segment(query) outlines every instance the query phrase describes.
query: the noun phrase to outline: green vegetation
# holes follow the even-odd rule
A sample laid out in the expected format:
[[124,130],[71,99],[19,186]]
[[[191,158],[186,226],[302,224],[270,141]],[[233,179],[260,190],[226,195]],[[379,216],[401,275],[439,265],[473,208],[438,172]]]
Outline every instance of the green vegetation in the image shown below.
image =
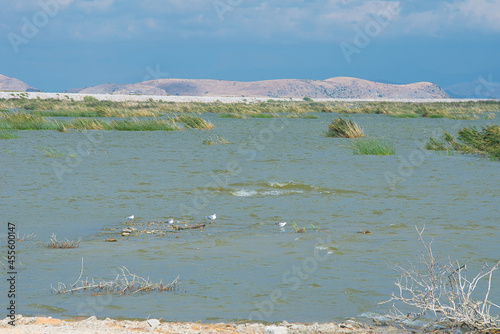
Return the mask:
[[383,139],[371,138],[367,138],[365,139],[357,139],[351,143],[351,148],[354,154],[359,155],[395,155],[395,149],[393,143]]
[[53,121],[49,121],[42,117],[22,112],[18,112],[16,113],[6,113],[0,116],[0,129],[6,129],[29,130],[58,130],[61,128],[61,124]]
[[234,113],[223,113],[218,115],[220,116],[218,117],[223,118],[233,118],[242,119],[246,118],[245,115]]
[[111,130],[122,131],[172,131],[181,129],[173,122],[168,120],[160,119],[148,119],[142,120],[134,118],[130,120],[116,121],[112,121],[109,125]]
[[187,115],[181,116],[171,119],[150,118],[146,119],[140,119],[136,118],[121,120],[114,120],[110,122],[102,119],[88,118],[77,118],[67,121],[56,121],[44,118],[44,117],[23,112],[17,112],[0,115],[0,129],[9,130],[15,129],[20,130],[57,130],[63,132],[70,130],[104,130],[127,131],[170,131],[182,129],[175,122],[183,123],[186,128],[210,129],[214,128],[213,124],[196,116]]
[[445,132],[442,140],[431,137],[426,144],[426,149],[431,150],[442,150],[447,151],[454,150],[466,154],[476,154],[489,156],[492,160],[500,160],[500,127],[497,125],[492,125],[481,128],[481,130],[476,129],[476,127],[465,127],[458,131],[458,142],[450,133]]
[[67,156],[63,153],[49,147],[41,146],[35,146],[35,150],[36,149],[44,153],[46,157],[50,157],[55,158],[63,157]]
[[175,122],[179,122],[183,124],[186,128],[203,129],[213,129],[214,125],[210,122],[206,121],[199,117],[188,115],[180,115],[172,119]]
[[215,138],[209,137],[201,142],[205,145],[228,144],[231,143],[226,139],[223,137],[216,135]]
[[341,118],[337,118],[332,121],[328,127],[328,131],[326,135],[329,137],[352,138],[357,138],[365,136],[362,131],[356,123],[352,121]]
[[383,114],[398,117],[443,117],[464,119],[491,118],[495,116],[492,112],[500,112],[500,101],[454,102],[432,102],[428,103],[412,102],[372,102],[360,101],[353,102],[343,101],[317,102],[307,99],[303,101],[277,101],[271,99],[265,102],[243,103],[233,103],[167,102],[150,100],[141,102],[126,101],[122,102],[106,101],[101,101],[87,95],[83,101],[73,101],[69,99],[30,99],[24,98],[0,99],[0,110],[11,110],[17,108],[40,116],[61,117],[157,117],[167,114],[206,113],[215,113],[233,115],[275,114],[288,113],[299,114],[324,112],[346,114],[360,113]]
[[0,130],[0,139],[11,139],[18,138],[18,136],[12,132],[10,131]]

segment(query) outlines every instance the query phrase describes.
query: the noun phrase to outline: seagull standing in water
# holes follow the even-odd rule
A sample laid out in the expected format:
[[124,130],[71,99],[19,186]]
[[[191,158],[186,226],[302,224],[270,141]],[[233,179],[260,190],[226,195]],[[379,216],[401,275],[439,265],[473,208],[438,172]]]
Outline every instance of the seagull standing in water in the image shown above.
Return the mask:
[[167,220],[168,225],[169,224],[173,224],[174,223],[174,219],[171,218]]
[[278,222],[274,224],[278,225],[280,228],[282,228],[288,223],[284,222]]
[[128,219],[130,222],[136,217],[134,215],[131,215],[127,217],[124,219]]
[[205,216],[205,219],[207,219],[211,221],[212,222],[213,220],[214,222],[216,218],[216,214],[214,212],[214,214],[207,216]]

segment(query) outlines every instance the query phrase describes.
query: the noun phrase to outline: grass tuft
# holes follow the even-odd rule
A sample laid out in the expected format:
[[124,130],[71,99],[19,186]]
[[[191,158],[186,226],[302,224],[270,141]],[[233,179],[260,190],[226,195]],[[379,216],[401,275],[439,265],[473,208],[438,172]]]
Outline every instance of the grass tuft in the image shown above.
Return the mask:
[[328,127],[328,131],[326,135],[329,137],[350,138],[355,138],[364,137],[363,131],[359,127],[355,122],[341,118],[336,118],[338,119],[333,120]]
[[204,145],[208,145],[225,144],[229,144],[230,142],[226,139],[223,137],[216,135],[215,138],[209,137],[208,138],[203,140],[202,142]]
[[18,138],[18,136],[14,133],[10,131],[0,130],[0,139],[11,139]]
[[429,150],[454,150],[466,154],[472,154],[487,155],[493,160],[500,160],[500,126],[496,125],[490,125],[478,130],[477,128],[473,127],[468,128],[466,127],[458,131],[458,142],[450,133],[445,132],[442,140],[431,137],[426,144],[425,148]]
[[395,155],[395,150],[394,145],[386,140],[373,138],[367,138],[365,139],[359,139],[352,142],[351,147],[353,154],[360,155]]
[[173,119],[174,121],[182,123],[186,128],[205,129],[212,129],[215,127],[212,123],[201,118],[196,116],[186,115],[179,115]]

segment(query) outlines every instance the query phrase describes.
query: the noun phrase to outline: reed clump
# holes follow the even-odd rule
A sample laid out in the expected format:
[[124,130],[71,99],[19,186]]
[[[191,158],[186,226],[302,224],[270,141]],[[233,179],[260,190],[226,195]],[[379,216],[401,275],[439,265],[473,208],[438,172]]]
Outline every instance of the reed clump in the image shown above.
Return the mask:
[[109,125],[110,130],[121,131],[172,131],[179,130],[178,126],[173,122],[169,120],[163,119],[140,119],[134,118],[130,120],[112,121]]
[[75,248],[79,247],[79,246],[81,242],[81,237],[76,240],[67,240],[69,239],[61,240],[57,240],[56,234],[52,234],[50,241],[45,245],[49,248],[56,249],[68,249]]
[[351,147],[353,154],[358,155],[395,155],[395,148],[392,142],[385,139],[371,138],[366,138],[364,139],[357,139],[351,143]]
[[215,137],[211,137],[211,136],[206,139],[205,139],[201,142],[205,145],[213,145],[222,144],[222,145],[231,143],[228,140],[221,136],[216,135]]
[[30,114],[25,112],[16,112],[12,113],[5,113],[0,116],[0,129],[32,130],[57,130],[61,127],[60,123],[53,121],[49,121],[43,117],[35,115]]
[[213,129],[215,126],[210,122],[205,120],[200,117],[189,115],[187,115],[183,114],[185,115],[180,115],[174,118],[173,117],[173,121],[181,123],[187,128],[202,129]]
[[429,150],[440,150],[449,151],[454,150],[466,154],[475,154],[488,156],[493,160],[500,160],[500,127],[497,125],[491,125],[478,129],[475,127],[465,127],[458,131],[458,141],[449,132],[444,132],[442,140],[432,137],[430,138],[426,144],[425,148]]
[[338,119],[333,120],[328,127],[328,131],[326,135],[329,137],[346,138],[355,138],[364,137],[364,133],[355,122],[341,118],[336,118]]

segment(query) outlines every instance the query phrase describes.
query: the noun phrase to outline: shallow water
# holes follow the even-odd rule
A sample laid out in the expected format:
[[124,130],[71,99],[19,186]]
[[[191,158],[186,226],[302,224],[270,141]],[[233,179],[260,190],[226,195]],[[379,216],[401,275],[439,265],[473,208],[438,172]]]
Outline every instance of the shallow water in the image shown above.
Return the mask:
[[[366,312],[386,313],[390,304],[377,304],[390,298],[397,276],[390,266],[416,260],[422,251],[414,226],[426,227],[425,238],[431,240],[435,254],[468,263],[472,271],[484,263],[493,264],[500,255],[499,232],[500,163],[485,158],[446,154],[421,150],[424,141],[434,133],[500,122],[498,112],[495,120],[399,119],[381,115],[350,115],[371,136],[383,136],[396,144],[396,156],[353,155],[348,145],[350,140],[327,138],[322,135],[335,114],[321,114],[319,119],[225,119],[213,114],[203,116],[217,126],[211,131],[135,132],[92,132],[18,131],[19,138],[0,141],[1,221],[15,223],[20,235],[36,233],[37,239],[17,242],[20,270],[18,282],[18,313],[29,315],[159,318],[180,321],[227,321],[252,318],[256,320],[318,322],[359,316]],[[179,291],[118,296],[61,295],[51,294],[50,285],[74,283],[80,274],[82,257],[84,262],[83,278],[113,279],[122,265],[138,275],[167,283],[180,276]],[[217,212],[217,221],[202,230],[186,230],[160,236],[153,234],[123,237],[115,233],[130,224],[123,217],[135,214],[134,226],[144,230],[146,222],[165,221],[171,217],[193,224],[205,222],[203,216]],[[53,232],[60,239],[83,239],[79,248],[66,250],[41,247],[39,242],[48,242]],[[221,135],[232,143],[227,145],[202,145],[203,139]],[[64,153],[65,157],[46,157],[41,147],[49,147]],[[493,289],[490,299],[499,304],[500,291]],[[281,221],[289,222],[283,230],[273,224]],[[118,238],[116,243],[103,242],[108,237]],[[294,233],[294,224],[307,233]],[[2,241],[2,256],[6,253],[6,242]],[[168,229],[158,224],[148,228]],[[0,231],[4,240],[7,230]],[[356,232],[372,231],[367,235]]]

